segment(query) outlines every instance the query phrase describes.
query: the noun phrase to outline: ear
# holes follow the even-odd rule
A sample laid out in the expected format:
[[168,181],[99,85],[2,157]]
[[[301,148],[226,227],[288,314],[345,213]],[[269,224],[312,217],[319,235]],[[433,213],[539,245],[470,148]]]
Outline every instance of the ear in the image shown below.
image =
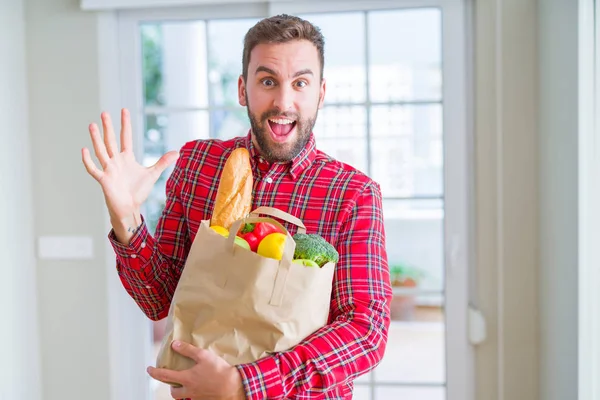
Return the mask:
[[238,79],[238,101],[241,106],[247,106],[246,97],[247,94],[246,89],[245,82],[243,76],[244,75],[240,75]]
[[320,92],[319,97],[319,103],[318,108],[321,109],[323,105],[326,91],[326,82],[325,78],[323,78],[321,84]]

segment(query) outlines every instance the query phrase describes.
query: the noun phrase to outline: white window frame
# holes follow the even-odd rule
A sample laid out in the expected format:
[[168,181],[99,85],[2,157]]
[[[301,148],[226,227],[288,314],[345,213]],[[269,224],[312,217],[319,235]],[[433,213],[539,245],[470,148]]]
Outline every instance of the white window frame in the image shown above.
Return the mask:
[[579,374],[578,391],[581,399],[600,400],[600,382],[598,378],[600,371],[600,294],[596,285],[600,280],[600,249],[598,245],[600,238],[600,182],[600,96],[600,33],[597,28],[600,24],[600,8],[596,0],[579,0],[579,133],[578,137],[579,155],[579,183],[579,216],[578,220],[579,238],[579,328],[578,352]]
[[[126,107],[131,110],[133,127],[144,127],[140,49],[138,27],[139,21],[182,20],[248,17],[261,17],[282,12],[293,13],[435,7],[442,9],[442,49],[453,49],[442,53],[443,73],[444,189],[445,286],[446,344],[446,395],[448,400],[475,400],[474,350],[469,341],[469,306],[475,301],[471,275],[474,270],[473,241],[474,214],[472,153],[471,92],[472,83],[466,78],[472,76],[468,49],[470,18],[470,2],[466,0],[392,0],[354,1],[326,0],[298,2],[251,2],[234,5],[204,5],[170,8],[124,9],[98,12],[98,27],[100,67],[100,97],[102,109],[118,117],[120,108]],[[153,364],[151,323],[141,312],[129,297],[116,276],[113,250],[107,242],[106,250],[108,275],[110,365],[111,369],[111,400],[128,398],[153,399],[145,367]],[[143,143],[141,135],[133,135],[135,154],[141,161]],[[106,228],[110,227],[107,215]]]

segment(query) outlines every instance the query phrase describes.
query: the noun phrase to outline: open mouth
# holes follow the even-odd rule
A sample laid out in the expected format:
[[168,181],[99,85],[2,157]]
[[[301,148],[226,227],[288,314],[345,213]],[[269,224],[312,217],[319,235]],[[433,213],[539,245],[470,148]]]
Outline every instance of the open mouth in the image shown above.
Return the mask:
[[296,121],[284,118],[272,118],[268,120],[268,124],[270,128],[271,135],[275,141],[281,142],[285,140],[294,130],[296,126],[297,122]]

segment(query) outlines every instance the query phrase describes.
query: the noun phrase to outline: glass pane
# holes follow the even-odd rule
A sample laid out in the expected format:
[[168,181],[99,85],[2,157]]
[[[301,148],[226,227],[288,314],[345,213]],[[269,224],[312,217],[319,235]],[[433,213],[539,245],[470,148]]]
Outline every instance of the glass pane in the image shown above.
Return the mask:
[[360,385],[356,385],[356,379],[355,381],[355,385],[354,387],[352,399],[355,400],[374,400],[371,396],[371,389],[367,386]]
[[143,57],[142,61],[145,105],[157,106],[158,105],[190,107],[206,107],[208,103],[205,23],[202,20],[192,22],[184,22],[142,25],[140,29]]
[[366,145],[366,138],[349,138],[342,140],[331,138],[317,138],[317,148],[334,158],[355,168],[366,174],[367,162],[365,147]]
[[370,382],[372,373],[373,372],[369,372],[369,373],[362,375],[355,379],[354,382],[359,382],[363,384],[367,384]]
[[375,106],[371,108],[372,161],[371,172],[374,179],[381,184],[383,195],[389,197],[438,196],[443,195],[443,146],[442,123],[442,107],[438,104],[431,105],[385,106]]
[[442,310],[440,306],[436,312],[432,309],[424,311],[416,310],[425,314],[422,318],[428,322],[412,321],[393,321],[390,326],[388,343],[384,357],[373,373],[376,382],[444,384],[446,375],[445,360],[445,325]]
[[386,219],[408,219],[417,217],[421,218],[442,219],[444,216],[443,201],[440,197],[439,199],[384,199],[383,202],[384,215]]
[[213,106],[234,106],[238,105],[238,90],[237,86],[238,78],[242,73],[243,39],[246,33],[259,20],[255,19],[233,19],[229,20],[216,20],[208,22],[209,46],[209,78],[211,94],[211,101]]
[[211,126],[214,137],[220,139],[227,139],[239,136],[246,136],[250,128],[250,124],[248,118],[246,108],[241,107],[238,109],[216,109],[211,112]]
[[[366,138],[366,110],[364,106],[324,106],[319,112],[314,129],[315,135],[319,141],[320,138],[333,138],[344,139],[349,137],[356,138]],[[366,153],[366,149],[364,148],[361,150]]]
[[446,391],[444,387],[432,387],[434,388],[426,387],[380,387],[376,389],[376,396],[374,400],[446,400]]
[[367,167],[366,111],[363,106],[327,106],[320,110],[313,130],[315,134],[317,148],[331,156],[354,167],[361,171],[366,173]]
[[320,28],[325,38],[325,62],[324,77],[326,81],[327,89],[325,97],[325,103],[350,103],[365,102],[366,98],[365,35],[365,18],[363,13],[347,13],[310,14],[301,16]]
[[208,116],[208,111],[194,111],[168,114],[146,115],[145,119],[144,154],[143,164],[147,166],[154,164],[165,152],[173,150],[179,150],[186,142],[209,137]]
[[145,118],[144,141],[143,141],[145,157],[150,157],[152,158],[159,157],[166,152],[165,147],[166,142],[165,135],[165,126],[167,122],[167,117],[163,115],[147,115]]
[[373,102],[426,100],[441,100],[442,67],[441,62],[441,13],[439,9],[423,9],[388,11],[376,11],[368,13],[369,40],[368,46],[370,65],[370,97]]
[[[414,312],[414,307],[440,307],[444,304],[442,293],[444,286],[444,233],[443,202],[439,200],[384,200],[383,205],[385,220],[386,239],[388,258],[392,281],[396,293],[406,292],[405,288],[427,291],[428,293],[422,296],[410,296],[411,307],[405,313],[394,318],[400,320],[411,320],[420,318],[418,314]],[[432,295],[431,291],[440,292]]]
[[[150,166],[157,162],[162,155],[171,150],[179,150],[186,142],[202,138],[208,138],[209,127],[208,112],[204,111],[154,115],[146,115],[145,120],[143,165]],[[145,212],[144,216],[151,233],[154,232],[156,224],[164,206],[166,181],[172,172],[173,166],[172,164],[159,178],[145,204]]]
[[164,105],[163,80],[163,70],[162,37],[163,39],[161,25],[153,24],[151,25],[142,25],[140,31],[142,50],[142,66],[144,98],[144,103],[150,105]]

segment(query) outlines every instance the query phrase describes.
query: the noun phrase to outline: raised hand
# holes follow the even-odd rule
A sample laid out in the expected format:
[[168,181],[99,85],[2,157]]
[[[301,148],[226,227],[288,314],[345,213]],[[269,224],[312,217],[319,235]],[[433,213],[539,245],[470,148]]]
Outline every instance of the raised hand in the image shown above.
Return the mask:
[[101,186],[114,230],[119,241],[124,244],[128,244],[132,236],[141,224],[140,207],[147,198],[159,177],[169,165],[176,161],[179,155],[177,151],[171,151],[162,156],[153,166],[145,167],[137,162],[132,147],[132,133],[130,117],[128,110],[124,108],[121,113],[121,128],[120,139],[121,149],[119,150],[110,116],[107,112],[102,113],[103,138],[96,123],[89,124],[89,130],[95,154],[102,168],[97,167],[91,157],[88,148],[82,148],[82,160],[87,171]]

